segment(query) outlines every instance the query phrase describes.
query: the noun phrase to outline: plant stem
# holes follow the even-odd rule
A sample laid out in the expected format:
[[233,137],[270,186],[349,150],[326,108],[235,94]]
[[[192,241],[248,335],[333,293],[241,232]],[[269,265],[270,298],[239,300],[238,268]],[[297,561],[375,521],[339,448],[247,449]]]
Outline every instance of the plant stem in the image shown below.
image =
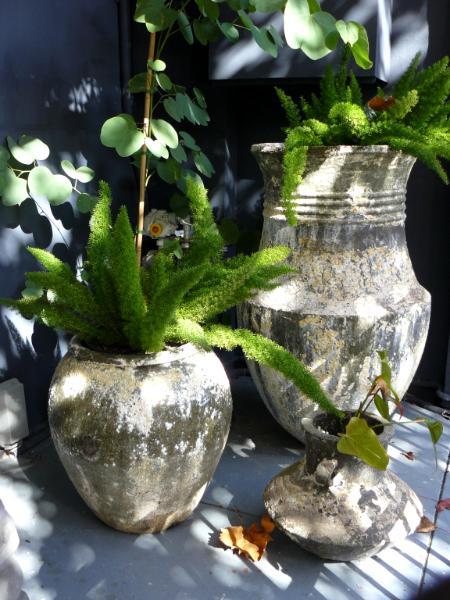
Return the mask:
[[[147,149],[145,143],[141,151],[140,166],[139,197],[138,211],[137,232],[135,242],[137,261],[139,267],[141,263],[142,247],[142,233],[144,220],[145,206],[145,197],[147,174]],[[153,78],[153,70],[147,67],[146,91],[145,98],[143,124],[143,133],[147,138],[150,134],[150,119],[152,110],[153,94],[152,88]],[[154,60],[155,56],[156,33],[150,33],[149,46],[147,60]]]

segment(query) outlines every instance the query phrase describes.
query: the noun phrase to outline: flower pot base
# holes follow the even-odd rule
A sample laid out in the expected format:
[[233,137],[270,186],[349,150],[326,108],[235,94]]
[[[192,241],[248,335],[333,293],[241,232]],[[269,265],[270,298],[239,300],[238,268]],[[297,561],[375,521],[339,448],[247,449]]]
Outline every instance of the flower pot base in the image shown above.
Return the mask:
[[287,468],[271,480],[264,493],[264,500],[267,511],[279,528],[304,549],[322,558],[340,561],[349,561],[373,555],[389,546],[394,545],[416,530],[422,514],[422,506],[416,495],[407,484],[390,471],[386,471],[375,484],[371,478],[364,480],[364,473],[356,477],[353,470],[340,470],[334,475],[334,462],[326,459],[320,462],[314,473],[308,474],[305,469],[305,461],[301,461]]

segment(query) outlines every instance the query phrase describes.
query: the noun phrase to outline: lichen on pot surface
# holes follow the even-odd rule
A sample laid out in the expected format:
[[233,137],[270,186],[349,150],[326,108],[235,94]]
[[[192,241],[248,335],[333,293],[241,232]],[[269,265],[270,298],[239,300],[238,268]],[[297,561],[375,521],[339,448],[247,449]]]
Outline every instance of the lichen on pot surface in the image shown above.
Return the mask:
[[[430,295],[417,282],[408,253],[404,231],[406,182],[415,159],[384,146],[310,147],[303,179],[292,201],[299,221],[295,227],[288,224],[280,204],[283,144],[262,144],[252,147],[265,179],[264,222],[260,248],[282,244],[292,249],[288,262],[298,273],[288,276],[275,290],[258,292],[240,308],[240,320],[243,325],[276,341],[297,356],[318,379],[338,407],[345,409],[354,409],[366,386],[368,379],[372,379],[378,364],[376,349],[388,348],[396,389],[402,397],[410,383],[422,354],[428,329],[430,313]],[[303,439],[301,420],[313,405],[279,374],[259,365],[250,364],[250,369],[263,399],[278,422],[294,436]]]
[[123,531],[136,532],[157,532],[185,519],[196,507],[220,459],[229,431],[232,403],[228,380],[220,361],[213,352],[204,352],[189,344],[149,355],[119,355],[91,351],[74,339],[67,354],[57,368],[50,388],[49,419],[53,439],[60,458],[77,490],[96,515],[110,526]]
[[[379,470],[369,466],[357,458],[339,453],[336,448],[338,437],[327,432],[330,416],[321,413],[303,420],[306,436],[306,458],[289,467],[271,480],[264,493],[265,506],[271,517],[286,534],[303,548],[325,559],[340,560],[354,560],[377,553],[384,548],[397,543],[415,530],[423,513],[422,505],[416,495],[405,482],[391,472]],[[379,436],[382,445],[387,446],[390,436],[389,430],[386,426]]]

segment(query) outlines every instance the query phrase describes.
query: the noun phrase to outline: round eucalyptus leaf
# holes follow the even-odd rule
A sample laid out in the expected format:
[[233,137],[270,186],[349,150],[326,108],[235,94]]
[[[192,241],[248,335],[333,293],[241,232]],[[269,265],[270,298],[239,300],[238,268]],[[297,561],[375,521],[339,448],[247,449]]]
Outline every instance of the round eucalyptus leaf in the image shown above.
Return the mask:
[[223,34],[229,41],[234,42],[238,40],[239,38],[239,32],[237,28],[231,23],[227,22],[222,22],[217,21],[217,24],[219,28],[222,32]]
[[22,148],[19,144],[17,144],[15,140],[9,136],[7,136],[7,140],[8,146],[13,157],[20,163],[26,165],[30,165],[34,162],[34,158],[32,154],[26,150]]
[[185,146],[190,149],[196,151],[200,151],[200,148],[196,143],[195,139],[188,133],[184,131],[180,131],[180,135],[183,141],[184,146]]
[[158,140],[155,140],[147,137],[145,143],[150,153],[154,156],[158,158],[163,158],[167,159],[169,156],[169,152],[166,146]]
[[155,73],[155,77],[156,81],[160,88],[161,88],[165,91],[169,91],[173,88],[173,84],[170,78],[164,73]]
[[146,92],[148,88],[147,85],[147,73],[138,73],[129,80],[127,86],[128,90],[132,93],[137,93]]
[[176,148],[172,149],[170,149],[170,153],[173,158],[180,164],[186,161],[187,161],[187,155],[182,145],[180,143]]
[[326,46],[326,36],[335,30],[335,19],[331,14],[320,11],[312,12],[309,5],[308,0],[287,0],[286,7],[284,13],[284,30],[286,41],[289,47],[296,49],[300,49],[311,59],[316,60],[321,58],[328,54],[331,50]]
[[157,139],[162,143],[171,148],[175,148],[178,144],[178,136],[176,131],[172,125],[166,121],[162,119],[151,119],[150,123],[152,132]]
[[144,143],[145,139],[143,132],[139,131],[133,118],[127,114],[121,114],[107,120],[102,127],[100,137],[102,144],[108,147],[115,148],[119,156],[126,157],[130,156],[139,150]]
[[39,166],[31,170],[28,179],[28,185],[31,195],[39,197],[46,197],[51,205],[58,205],[68,200],[72,192],[72,185],[69,179],[61,174],[53,175],[47,167]]
[[43,142],[39,139],[26,135],[22,135],[19,139],[19,144],[23,149],[31,154],[35,160],[45,160],[49,157],[50,151],[49,147]]
[[207,106],[205,98],[201,91],[198,88],[194,87],[193,90],[194,93],[198,104],[200,107],[206,109]]
[[163,102],[164,109],[166,110],[167,114],[175,120],[175,121],[179,122],[183,119],[183,114],[180,114],[179,108],[177,103],[174,98],[170,97],[172,98],[166,98]]
[[165,70],[166,68],[166,63],[159,59],[155,59],[157,60],[148,60],[147,63],[148,68],[156,72],[161,72]]
[[194,152],[193,155],[194,164],[200,173],[207,177],[211,177],[215,170],[213,166],[207,157],[203,152]]
[[192,45],[194,40],[192,28],[188,18],[184,12],[180,11],[177,16],[177,20],[182,34],[188,44]]
[[76,171],[78,181],[82,183],[87,183],[91,181],[95,177],[95,173],[94,170],[87,166],[80,166]]
[[97,203],[97,199],[96,197],[86,193],[82,193],[78,195],[76,202],[79,212],[83,213],[87,213],[91,212]]
[[0,193],[2,197],[2,201],[5,206],[11,206],[18,205],[28,198],[27,184],[25,179],[20,178],[16,176],[12,169],[8,169],[0,173]]
[[355,44],[358,40],[359,34],[359,30],[357,24],[351,21],[348,22],[348,23],[342,20],[338,20],[336,23],[336,28],[343,42],[351,45]]
[[357,65],[364,69],[372,68],[373,64],[369,57],[369,43],[366,30],[360,24],[353,22],[349,22],[355,24],[358,28],[359,33],[358,40],[352,45],[351,49],[353,57]]
[[284,0],[250,0],[250,4],[254,7],[257,12],[268,13],[277,12],[283,9],[284,4]]
[[181,172],[180,168],[177,162],[170,158],[167,160],[158,162],[157,166],[157,170],[159,177],[167,183],[172,184],[180,178]]
[[61,167],[66,174],[73,179],[77,179],[77,171],[73,164],[68,160],[62,160],[60,164],[61,164]]

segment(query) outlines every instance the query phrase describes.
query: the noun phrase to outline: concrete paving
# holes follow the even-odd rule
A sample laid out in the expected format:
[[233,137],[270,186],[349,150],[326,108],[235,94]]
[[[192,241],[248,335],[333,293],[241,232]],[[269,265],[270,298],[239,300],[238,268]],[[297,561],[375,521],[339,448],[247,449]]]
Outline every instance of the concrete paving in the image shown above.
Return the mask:
[[[398,427],[390,448],[391,468],[414,488],[424,504],[426,514],[439,528],[432,534],[415,534],[398,546],[381,552],[377,557],[349,563],[323,561],[305,552],[280,532],[275,532],[266,554],[259,563],[251,563],[221,547],[217,537],[222,526],[253,523],[263,512],[262,491],[271,477],[303,455],[303,446],[283,431],[265,410],[249,378],[242,377],[234,383],[235,413],[228,445],[214,477],[195,513],[185,522],[161,534],[132,535],[114,531],[97,520],[76,493],[58,460],[50,440],[17,459],[5,457],[0,462],[0,497],[17,525],[21,541],[17,556],[25,577],[24,589],[30,600],[299,600],[358,600],[405,600],[416,597],[419,591],[433,586],[444,577],[450,577],[450,511],[435,512],[438,499],[450,497],[450,478],[446,478],[449,460],[450,422],[443,419],[444,434],[437,448],[438,458],[437,467],[425,427],[417,424]],[[417,407],[407,407],[408,416],[437,416]],[[410,461],[403,453],[414,451],[415,461]]]

